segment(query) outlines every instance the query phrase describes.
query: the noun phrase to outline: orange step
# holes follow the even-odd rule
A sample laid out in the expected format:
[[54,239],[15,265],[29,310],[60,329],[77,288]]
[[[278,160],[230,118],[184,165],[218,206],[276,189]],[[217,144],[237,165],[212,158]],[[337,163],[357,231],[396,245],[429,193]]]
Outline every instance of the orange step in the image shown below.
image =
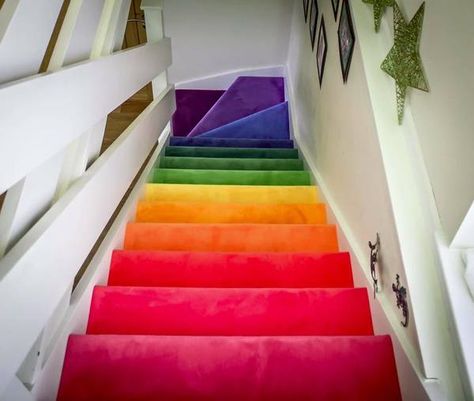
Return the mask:
[[125,238],[125,249],[132,250],[154,250],[236,252],[338,252],[338,244],[336,227],[332,225],[315,225],[311,224],[303,225],[283,224],[279,225],[267,224],[191,224],[147,223],[131,223],[127,226]]
[[258,204],[226,204],[204,203],[170,202],[163,202],[143,201],[138,203],[136,218],[137,222],[183,223],[246,223],[287,224],[326,224],[326,210],[324,204],[270,204],[266,205]]

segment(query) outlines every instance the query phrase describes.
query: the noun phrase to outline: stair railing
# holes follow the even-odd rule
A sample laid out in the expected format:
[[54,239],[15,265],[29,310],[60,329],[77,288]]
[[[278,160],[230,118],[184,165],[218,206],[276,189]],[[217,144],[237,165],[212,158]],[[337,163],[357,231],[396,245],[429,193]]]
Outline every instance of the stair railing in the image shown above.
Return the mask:
[[[28,400],[34,398],[30,392],[48,357],[53,339],[70,306],[73,283],[79,271],[140,170],[159,142],[164,143],[169,133],[169,122],[175,107],[173,87],[168,84],[166,69],[171,65],[171,42],[164,35],[162,19],[162,0],[142,0],[142,8],[145,13],[148,43],[120,52],[127,21],[131,0],[70,0],[46,73],[37,74],[62,6],[63,0],[6,0],[0,11],[0,85],[0,186],[0,194],[6,191],[6,197],[0,213],[0,370],[0,399]],[[150,81],[153,87],[153,101],[102,155],[98,156],[103,137],[107,115]]]

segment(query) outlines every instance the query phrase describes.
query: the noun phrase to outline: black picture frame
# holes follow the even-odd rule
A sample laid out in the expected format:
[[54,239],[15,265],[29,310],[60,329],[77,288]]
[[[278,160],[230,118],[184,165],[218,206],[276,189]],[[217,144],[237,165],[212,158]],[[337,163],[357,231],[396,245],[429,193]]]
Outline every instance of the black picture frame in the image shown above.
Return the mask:
[[308,15],[310,0],[303,0],[303,4],[304,14],[305,22],[309,21],[308,20]]
[[311,42],[312,50],[314,50],[316,34],[317,23],[319,15],[319,9],[318,5],[317,0],[310,0],[311,3],[309,19],[309,26]]
[[354,48],[356,40],[354,30],[350,8],[348,0],[342,0],[342,5],[339,19],[338,34],[338,39],[340,60],[343,82],[346,83],[348,78]]
[[321,22],[319,30],[317,46],[316,57],[316,61],[318,72],[318,76],[320,87],[322,87],[322,83],[324,72],[328,46],[327,43],[327,38],[325,24],[324,20],[324,16],[321,17]]
[[338,13],[340,0],[331,0],[333,10],[335,21],[337,21],[337,17]]

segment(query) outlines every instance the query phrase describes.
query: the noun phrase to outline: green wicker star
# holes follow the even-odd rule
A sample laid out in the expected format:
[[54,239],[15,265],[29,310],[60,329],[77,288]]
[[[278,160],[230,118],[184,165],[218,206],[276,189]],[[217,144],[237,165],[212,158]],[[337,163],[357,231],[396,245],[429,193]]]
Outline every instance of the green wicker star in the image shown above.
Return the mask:
[[422,4],[411,21],[407,24],[398,5],[394,2],[394,31],[395,33],[394,44],[386,58],[381,65],[381,69],[395,79],[396,85],[397,107],[399,125],[402,122],[407,88],[411,87],[428,92],[429,91],[426,78],[425,77],[419,49],[424,13],[425,3]]
[[371,4],[373,5],[374,17],[375,27],[375,31],[378,32],[380,28],[381,20],[381,18],[384,12],[386,7],[392,7],[394,4],[395,0],[363,0],[364,3]]

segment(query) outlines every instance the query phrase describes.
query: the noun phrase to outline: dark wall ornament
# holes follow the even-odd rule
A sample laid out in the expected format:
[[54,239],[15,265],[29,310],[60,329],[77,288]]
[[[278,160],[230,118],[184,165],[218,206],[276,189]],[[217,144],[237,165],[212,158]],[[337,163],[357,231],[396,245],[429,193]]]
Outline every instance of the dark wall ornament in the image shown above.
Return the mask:
[[407,292],[406,288],[400,285],[400,277],[397,273],[396,278],[396,283],[392,284],[392,289],[394,293],[395,291],[396,296],[397,308],[401,309],[404,319],[401,323],[403,327],[408,327],[409,315],[407,297]]
[[334,16],[335,20],[337,21],[337,15],[338,13],[340,0],[331,0]]
[[308,17],[309,5],[310,0],[303,0],[303,5],[305,21],[306,22],[308,21]]
[[321,21],[318,38],[317,50],[316,54],[316,58],[320,88],[322,85],[322,83],[325,66],[327,51],[327,39],[324,18],[322,15]]
[[380,247],[380,238],[378,232],[376,235],[376,241],[373,245],[371,241],[368,242],[368,243],[370,250],[370,265],[371,275],[373,283],[373,293],[375,299],[379,288],[378,285],[378,280],[377,269],[376,269],[378,262],[378,255]]
[[374,18],[375,32],[379,32],[381,22],[381,18],[384,12],[386,7],[391,7],[395,4],[395,0],[361,0],[365,3],[374,5],[373,6]]
[[389,53],[381,65],[381,69],[393,78],[396,84],[397,110],[399,125],[403,120],[405,103],[407,88],[411,87],[428,92],[428,85],[426,80],[419,50],[425,6],[425,3],[422,4],[411,21],[407,23],[397,3],[394,3],[394,31],[395,33],[394,44]]
[[319,9],[318,5],[317,0],[310,0],[311,4],[310,11],[310,21],[309,25],[310,33],[311,40],[312,50],[314,50],[316,34],[317,24],[319,13]]
[[338,35],[340,59],[342,74],[344,83],[346,83],[348,78],[355,41],[355,36],[352,19],[348,0],[342,0],[342,6],[339,20]]

